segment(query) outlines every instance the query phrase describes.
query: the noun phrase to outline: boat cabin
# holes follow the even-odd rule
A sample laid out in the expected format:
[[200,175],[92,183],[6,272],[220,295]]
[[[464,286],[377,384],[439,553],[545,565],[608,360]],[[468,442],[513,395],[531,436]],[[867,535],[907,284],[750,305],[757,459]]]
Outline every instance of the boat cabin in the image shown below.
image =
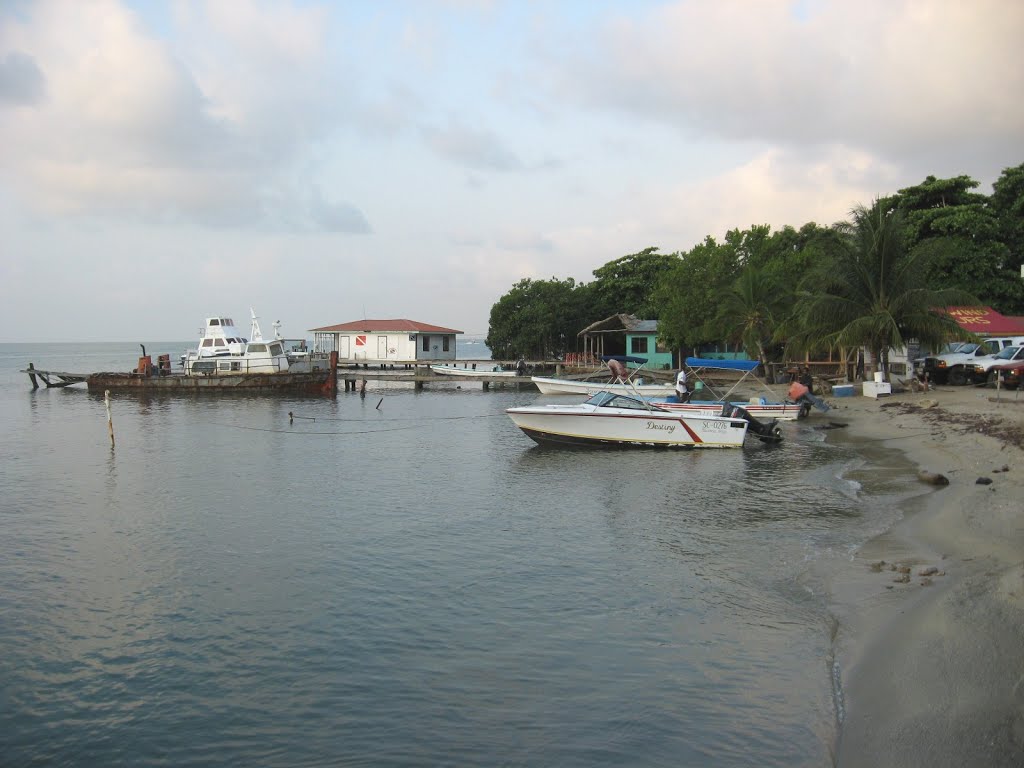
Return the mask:
[[231,318],[221,317],[206,318],[204,327],[200,331],[200,337],[198,351],[199,357],[211,357],[243,354],[247,341],[238,330]]

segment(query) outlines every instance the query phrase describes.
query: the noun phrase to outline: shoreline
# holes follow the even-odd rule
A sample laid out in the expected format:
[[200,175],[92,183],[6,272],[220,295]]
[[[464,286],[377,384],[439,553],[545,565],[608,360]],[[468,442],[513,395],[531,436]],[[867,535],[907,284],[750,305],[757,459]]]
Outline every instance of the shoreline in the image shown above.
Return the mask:
[[[861,444],[875,442],[898,451],[915,467],[923,492],[902,502],[902,516],[890,529],[868,540],[832,579],[831,600],[837,623],[833,654],[838,731],[833,762],[841,768],[865,766],[1024,766],[1024,393],[1002,392],[998,403],[993,389],[943,387],[926,393],[901,392],[876,400],[868,397],[828,398],[834,407],[828,414],[814,413],[810,420],[846,424],[839,439]],[[949,481],[946,485],[933,484],[939,474]]]

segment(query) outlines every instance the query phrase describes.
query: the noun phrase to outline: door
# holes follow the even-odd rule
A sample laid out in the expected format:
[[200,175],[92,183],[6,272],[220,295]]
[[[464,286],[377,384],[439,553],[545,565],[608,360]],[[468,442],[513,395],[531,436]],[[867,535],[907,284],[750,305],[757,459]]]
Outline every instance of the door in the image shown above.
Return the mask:
[[339,336],[339,359],[345,360],[350,358],[351,354],[350,347],[350,336]]
[[377,358],[381,360],[386,360],[388,356],[388,338],[384,335],[378,336],[377,353]]

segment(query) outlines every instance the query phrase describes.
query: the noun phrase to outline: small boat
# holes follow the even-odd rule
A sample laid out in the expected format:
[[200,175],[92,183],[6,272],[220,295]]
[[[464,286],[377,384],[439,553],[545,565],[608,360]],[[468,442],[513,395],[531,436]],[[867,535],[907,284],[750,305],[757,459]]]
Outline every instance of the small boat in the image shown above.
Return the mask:
[[[727,371],[740,373],[739,379],[735,381],[725,394],[713,400],[701,399],[680,403],[674,395],[667,398],[655,398],[652,402],[670,410],[707,413],[728,403],[741,408],[753,416],[766,419],[793,420],[805,417],[810,409],[810,404],[776,400],[777,395],[754,373],[760,363],[756,361],[742,360],[721,360],[691,357],[687,357],[685,363],[691,375],[697,382],[697,391],[715,394],[714,390],[700,375],[707,377],[709,371]],[[748,401],[730,400],[730,396],[746,381],[755,382],[773,398],[753,397]]]
[[776,422],[761,422],[738,407],[729,405],[722,408],[718,415],[685,414],[664,409],[638,398],[603,390],[581,404],[565,405],[547,404],[506,409],[506,413],[525,434],[539,444],[570,445],[608,445],[650,447],[721,448],[742,446],[749,431],[761,441],[775,443],[781,441],[782,433]]
[[[751,415],[761,419],[774,419],[786,421],[794,421],[807,415],[811,405],[804,403],[780,402],[770,402],[762,398],[753,398],[749,401],[730,401],[731,405],[742,408]],[[645,398],[652,404],[671,411],[709,415],[721,413],[724,403],[717,400],[690,400],[686,402],[679,402],[675,396],[661,398]]]
[[489,367],[479,367],[473,368],[442,364],[434,364],[429,367],[435,373],[441,375],[462,376],[488,378],[497,377],[514,377],[518,375],[517,370],[505,370],[500,365],[496,365]]
[[[643,365],[647,362],[646,358],[631,356],[622,356],[606,355],[601,359],[609,365],[610,378],[601,380],[591,379],[568,379],[544,377],[530,377],[542,395],[585,395],[590,396],[602,391],[625,394],[635,397],[655,397],[672,395],[675,391],[674,382],[662,383],[645,383],[641,374]],[[624,363],[633,363],[640,366],[630,371],[625,369]]]

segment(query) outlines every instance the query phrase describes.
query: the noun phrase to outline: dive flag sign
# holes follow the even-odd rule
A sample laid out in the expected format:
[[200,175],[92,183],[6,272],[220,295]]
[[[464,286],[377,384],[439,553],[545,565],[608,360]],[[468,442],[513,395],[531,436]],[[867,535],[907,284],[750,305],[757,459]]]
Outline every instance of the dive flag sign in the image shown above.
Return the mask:
[[355,338],[355,346],[366,346],[366,339],[367,339],[366,335],[357,335]]

